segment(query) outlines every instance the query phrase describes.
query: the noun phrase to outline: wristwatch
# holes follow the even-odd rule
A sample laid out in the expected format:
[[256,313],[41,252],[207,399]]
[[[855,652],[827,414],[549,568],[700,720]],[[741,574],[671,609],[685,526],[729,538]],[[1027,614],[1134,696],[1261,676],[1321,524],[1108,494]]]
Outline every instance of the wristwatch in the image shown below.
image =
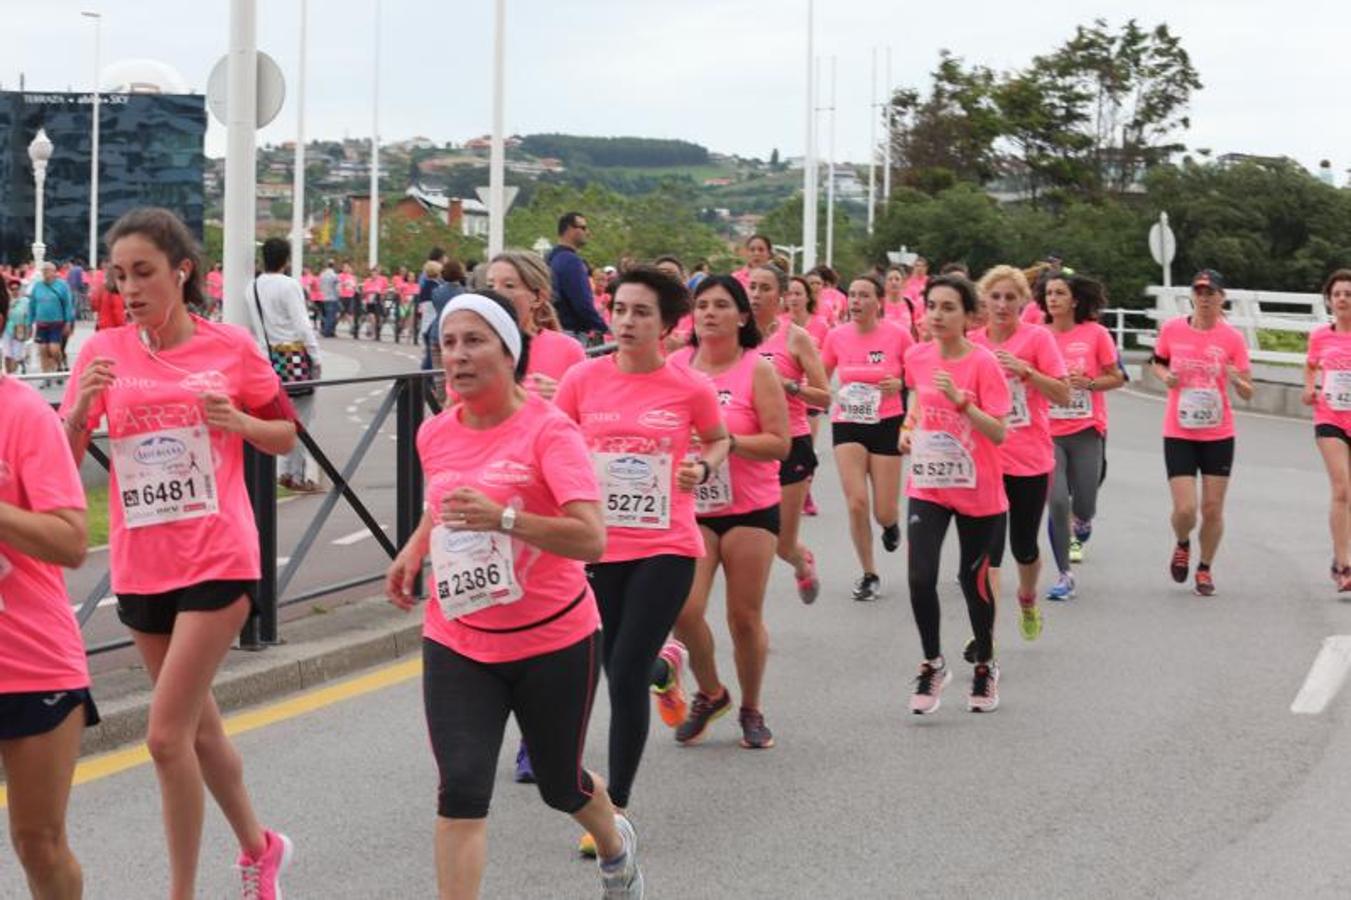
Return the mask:
[[517,511],[515,507],[507,505],[503,510],[499,524],[499,530],[505,533],[510,533],[514,528],[517,518]]
[[786,386],[786,392],[791,396],[796,396],[800,394],[802,389],[800,382],[794,381],[789,381]]

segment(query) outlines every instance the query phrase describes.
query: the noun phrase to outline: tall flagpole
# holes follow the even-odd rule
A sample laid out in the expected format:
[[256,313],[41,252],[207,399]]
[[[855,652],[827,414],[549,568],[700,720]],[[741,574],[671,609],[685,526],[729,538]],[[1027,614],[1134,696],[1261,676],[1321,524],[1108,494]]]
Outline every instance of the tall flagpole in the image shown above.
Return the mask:
[[291,242],[291,273],[298,280],[303,273],[303,262],[305,243],[305,165],[306,160],[304,118],[307,43],[307,0],[300,0],[300,30],[297,85],[297,118],[293,173],[293,208]]
[[370,188],[368,249],[368,264],[372,267],[378,264],[379,254],[379,162],[379,89],[381,0],[374,0],[374,42],[372,88],[372,123],[370,165]]
[[891,47],[886,48],[885,67],[885,74],[883,106],[884,112],[884,143],[883,188],[882,194],[884,209],[889,201],[891,195],[892,123],[892,94]]
[[829,122],[828,174],[827,195],[826,252],[826,264],[833,267],[835,194],[836,186],[835,182],[836,130],[836,56],[831,56],[831,64]]
[[867,224],[867,232],[870,236],[874,233],[875,221],[876,181],[876,132],[877,52],[875,46],[872,50],[871,97],[869,107],[870,129],[868,162],[869,174]]
[[806,90],[806,143],[804,159],[803,252],[802,271],[808,271],[816,265],[817,213],[817,165],[815,139],[816,100],[814,94],[814,0],[807,0],[807,46],[806,61],[807,67]]
[[504,55],[505,0],[495,0],[495,12],[493,74],[492,138],[490,150],[488,259],[504,250],[505,189],[504,177]]

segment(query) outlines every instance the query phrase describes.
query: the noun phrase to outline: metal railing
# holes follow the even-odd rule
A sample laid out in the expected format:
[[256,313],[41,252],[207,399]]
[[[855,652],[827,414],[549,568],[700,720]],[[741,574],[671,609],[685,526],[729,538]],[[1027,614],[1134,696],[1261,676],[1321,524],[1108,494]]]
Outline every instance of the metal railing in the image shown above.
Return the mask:
[[[1226,320],[1246,336],[1250,356],[1254,361],[1302,365],[1306,357],[1302,351],[1264,349],[1261,344],[1261,332],[1272,332],[1306,335],[1330,320],[1322,294],[1228,289],[1224,292],[1227,305]],[[1156,329],[1163,321],[1192,312],[1190,285],[1168,287],[1152,286],[1145,290],[1155,301],[1154,308],[1147,311],[1153,320]],[[1152,334],[1143,342],[1153,347]]]

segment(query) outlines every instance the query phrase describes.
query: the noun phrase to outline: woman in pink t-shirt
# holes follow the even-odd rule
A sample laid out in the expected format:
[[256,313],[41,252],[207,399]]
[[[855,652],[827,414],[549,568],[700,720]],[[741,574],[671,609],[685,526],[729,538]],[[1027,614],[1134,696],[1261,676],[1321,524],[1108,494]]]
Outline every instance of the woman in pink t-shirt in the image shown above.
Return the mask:
[[217,318],[221,310],[223,295],[223,277],[222,264],[217,261],[206,275],[206,295],[205,314],[207,318]]
[[772,363],[778,373],[787,402],[791,447],[788,457],[780,463],[779,474],[782,496],[778,556],[793,567],[799,596],[804,603],[813,603],[819,594],[820,583],[813,554],[800,540],[800,524],[818,462],[812,438],[809,410],[828,407],[830,399],[828,378],[810,334],[783,316],[782,300],[791,283],[778,266],[766,265],[752,270],[747,293],[754,318],[763,340],[756,352]]
[[999,577],[1006,537],[1017,565],[1018,582],[1017,595],[1023,639],[1034,640],[1042,631],[1042,616],[1037,604],[1037,582],[1041,568],[1038,545],[1039,533],[1055,462],[1049,415],[1050,403],[1067,403],[1069,395],[1065,366],[1055,340],[1044,327],[1023,324],[1020,313],[1030,299],[1031,291],[1021,270],[1007,265],[991,268],[979,281],[978,289],[987,313],[987,326],[969,336],[973,343],[993,352],[1005,374],[1012,400],[1005,441],[999,446],[1005,492],[1009,503],[1007,530],[1001,529],[991,550],[990,584],[998,597]]
[[[689,309],[686,288],[653,268],[637,266],[615,280],[612,328],[618,351],[571,367],[555,394],[556,406],[581,426],[599,480],[607,529],[607,545],[601,561],[588,567],[603,622],[604,663],[610,696],[609,789],[616,806],[626,810],[648,732],[650,710],[648,695],[654,665],[692,586],[696,563],[706,549],[695,518],[694,488],[707,482],[726,458],[730,446],[713,385],[669,364],[662,352],[661,339]],[[700,439],[696,457],[687,456],[692,434]],[[678,656],[666,661],[678,670]]]
[[885,290],[884,307],[884,317],[899,325],[911,333],[912,337],[916,337],[917,303],[905,294],[906,280],[906,272],[903,266],[893,265],[887,268],[884,283]]
[[772,243],[767,236],[760,234],[755,234],[748,238],[745,244],[745,255],[746,263],[743,267],[732,272],[732,276],[740,282],[744,288],[748,289],[749,285],[751,272],[756,268],[770,263],[773,254]]
[[[373,265],[361,285],[362,303],[362,319],[369,325],[372,340],[380,341],[384,315],[384,298],[389,285],[388,279],[382,273],[379,265]],[[353,338],[359,337],[359,323],[354,322]]]
[[1126,383],[1113,337],[1096,319],[1106,301],[1102,286],[1092,278],[1061,272],[1037,282],[1038,308],[1046,308],[1050,321],[1048,328],[1065,362],[1070,394],[1064,403],[1053,403],[1048,411],[1056,461],[1049,501],[1048,534],[1059,578],[1045,593],[1049,600],[1067,600],[1073,596],[1078,586],[1070,564],[1082,561],[1084,545],[1091,536],[1100,485],[1105,467],[1105,445],[1107,426],[1107,393]]
[[350,323],[352,338],[357,338],[359,333],[360,305],[357,300],[358,282],[351,263],[344,263],[339,277],[338,288],[341,310],[340,322]]
[[882,527],[882,541],[887,552],[894,552],[900,545],[899,502],[901,471],[899,437],[904,411],[904,359],[914,340],[905,329],[881,317],[883,286],[875,276],[858,276],[849,285],[850,321],[830,331],[823,345],[822,360],[827,374],[840,376],[832,417],[832,436],[836,464],[848,509],[851,538],[862,572],[852,595],[857,602],[878,600],[881,585],[874,557],[870,517]]
[[525,390],[551,401],[556,393],[558,383],[571,367],[586,360],[586,353],[579,342],[562,333],[551,299],[551,277],[547,264],[536,254],[524,251],[507,251],[494,257],[487,270],[487,286],[513,301],[522,330],[531,336],[531,351],[524,384]]
[[579,427],[553,406],[519,387],[532,349],[530,336],[519,330],[510,300],[463,293],[445,305],[438,324],[446,377],[459,402],[423,424],[416,440],[426,479],[423,520],[387,572],[386,593],[391,602],[407,611],[414,607],[413,589],[428,555],[431,559],[431,597],[424,614],[423,669],[425,716],[439,775],[435,856],[441,896],[477,896],[486,862],[487,820],[506,717],[514,713],[531,750],[535,780],[547,805],[571,815],[596,838],[606,889],[642,890],[633,827],[616,813],[602,780],[582,767],[582,756],[599,666],[599,616],[582,562],[599,559],[606,544],[597,488]]
[[1004,440],[1012,401],[1006,376],[994,354],[965,338],[966,324],[979,305],[976,290],[964,276],[940,276],[929,281],[925,291],[926,318],[933,340],[914,346],[905,357],[905,381],[914,393],[901,438],[901,452],[909,455],[908,512],[908,566],[911,603],[924,654],[909,706],[914,714],[929,714],[938,710],[942,691],[953,677],[939,646],[940,612],[937,586],[942,545],[950,523],[955,517],[960,549],[959,578],[974,636],[971,659],[975,665],[967,708],[976,713],[997,709],[999,669],[992,656],[996,600],[988,578],[992,542],[1005,525],[1007,506],[998,447]]
[[1190,537],[1197,524],[1197,477],[1200,473],[1200,553],[1195,575],[1195,592],[1202,597],[1216,593],[1211,566],[1223,532],[1223,509],[1235,451],[1235,424],[1229,396],[1230,385],[1242,399],[1250,399],[1254,391],[1247,343],[1243,334],[1223,320],[1224,280],[1218,272],[1208,269],[1197,272],[1192,281],[1193,315],[1171,319],[1160,328],[1151,365],[1155,376],[1169,388],[1163,428],[1165,464],[1173,507],[1171,521],[1177,542],[1170,560],[1170,574],[1176,583],[1185,583],[1190,569]]
[[[67,803],[83,729],[100,722],[91,694],[83,641],[67,595],[61,567],[77,567],[84,558],[86,543],[85,496],[58,418],[37,391],[0,371],[0,761],[8,781],[8,828],[35,897],[74,897],[80,895],[81,870],[67,842],[65,826]],[[9,302],[7,293],[0,290],[0,331],[5,327]]]
[[730,694],[718,677],[712,632],[706,620],[709,597],[719,566],[725,573],[727,618],[734,647],[740,691],[740,719],[743,747],[759,750],[773,746],[774,739],[761,710],[761,691],[769,645],[763,614],[767,582],[776,551],[780,516],[779,461],[787,457],[790,445],[787,406],[776,369],[753,350],[761,343],[749,301],[736,279],[721,275],[704,278],[695,290],[692,346],[674,353],[671,364],[691,368],[693,377],[712,380],[730,437],[730,456],[707,483],[696,488],[696,514],[707,552],[698,562],[693,585],[674,630],[689,651],[689,664],[698,684],[693,714],[681,724],[668,715],[670,689],[658,692],[666,724],[678,724],[676,739],[680,744],[701,741],[712,719],[730,706]]
[[1333,546],[1332,577],[1340,592],[1351,591],[1351,269],[1338,269],[1325,280],[1322,291],[1332,322],[1310,333],[1304,379],[1303,401],[1314,408],[1316,444],[1325,464],[1331,489],[1329,524]]
[[260,825],[244,785],[240,756],[227,735],[210,689],[217,669],[256,602],[260,566],[259,541],[244,480],[244,441],[273,456],[288,453],[297,439],[293,413],[276,373],[249,331],[191,315],[203,300],[199,249],[185,225],[168,210],[149,208],[126,213],[107,234],[114,275],[132,321],[127,326],[98,332],[82,347],[61,405],[67,437],[77,463],[83,458],[93,429],[106,420],[112,460],[110,491],[110,570],[119,618],[129,629],[153,682],[147,741],[161,788],[173,897],[193,897],[203,821],[202,790],[207,783],[241,846],[239,864],[246,887],[254,882],[273,895],[291,852],[287,838]]

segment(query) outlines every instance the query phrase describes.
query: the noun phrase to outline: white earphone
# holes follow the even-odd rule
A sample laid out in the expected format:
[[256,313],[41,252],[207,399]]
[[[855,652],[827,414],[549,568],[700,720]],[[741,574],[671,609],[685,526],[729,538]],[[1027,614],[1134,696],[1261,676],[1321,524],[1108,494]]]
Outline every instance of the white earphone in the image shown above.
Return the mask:
[[179,279],[180,285],[185,284],[187,275],[185,271],[179,269]]

